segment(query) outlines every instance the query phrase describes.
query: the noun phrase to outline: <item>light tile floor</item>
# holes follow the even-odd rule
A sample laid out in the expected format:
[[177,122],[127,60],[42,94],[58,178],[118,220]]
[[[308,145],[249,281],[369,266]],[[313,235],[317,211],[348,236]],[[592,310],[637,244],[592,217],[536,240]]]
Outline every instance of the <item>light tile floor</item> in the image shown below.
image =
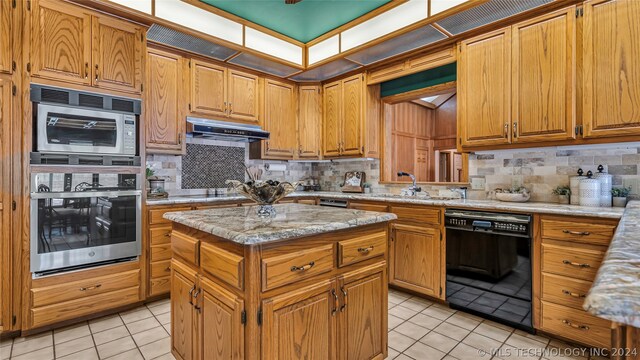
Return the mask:
[[[389,359],[404,360],[414,360],[518,359],[555,360],[600,358],[589,355],[588,349],[573,346],[555,339],[531,334],[468,314],[450,309],[443,305],[390,289],[389,300]],[[126,312],[27,337],[0,341],[0,359],[23,360],[89,360],[100,359],[121,360],[156,359],[160,360],[175,359],[170,353],[170,305],[168,300],[160,300]]]

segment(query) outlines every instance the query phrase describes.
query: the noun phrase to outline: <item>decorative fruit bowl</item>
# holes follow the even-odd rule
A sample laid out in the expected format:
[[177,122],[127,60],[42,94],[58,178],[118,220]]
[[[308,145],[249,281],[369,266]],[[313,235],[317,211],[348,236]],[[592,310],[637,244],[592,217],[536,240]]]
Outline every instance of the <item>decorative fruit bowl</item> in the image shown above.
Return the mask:
[[530,193],[527,188],[522,187],[517,188],[507,189],[502,189],[498,188],[493,191],[492,192],[496,199],[500,201],[507,202],[527,202],[530,198]]
[[271,180],[264,181],[256,180],[258,181],[250,180],[244,183],[236,180],[227,180],[226,182],[229,186],[229,188],[234,190],[246,197],[254,201],[259,205],[258,212],[258,216],[263,217],[270,217],[275,216],[276,211],[272,205],[286,196],[295,191],[298,183],[282,182]]

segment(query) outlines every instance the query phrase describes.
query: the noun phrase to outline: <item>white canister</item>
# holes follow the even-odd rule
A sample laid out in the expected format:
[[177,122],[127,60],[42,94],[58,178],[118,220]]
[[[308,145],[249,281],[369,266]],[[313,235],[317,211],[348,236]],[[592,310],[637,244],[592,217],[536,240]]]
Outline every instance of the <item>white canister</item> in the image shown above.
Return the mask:
[[586,176],[583,176],[583,171],[581,168],[578,170],[578,174],[579,175],[570,177],[570,188],[571,192],[570,199],[570,204],[575,205],[580,205],[580,182],[582,179],[586,179]]
[[600,205],[600,201],[601,187],[599,179],[592,178],[592,173],[589,171],[586,179],[582,179],[579,186],[580,190],[580,206],[599,207]]
[[603,207],[612,207],[612,196],[611,192],[612,188],[612,178],[613,176],[605,172],[604,173],[604,168],[601,164],[598,167],[598,173],[594,174],[594,178],[599,180],[601,185],[600,206]]

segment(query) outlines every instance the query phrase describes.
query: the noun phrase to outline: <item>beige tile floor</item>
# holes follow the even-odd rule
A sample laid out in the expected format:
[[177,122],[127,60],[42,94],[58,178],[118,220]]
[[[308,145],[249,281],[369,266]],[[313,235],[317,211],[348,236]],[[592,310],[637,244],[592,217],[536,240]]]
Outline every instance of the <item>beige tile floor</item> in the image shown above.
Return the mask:
[[[538,359],[546,360],[589,359],[589,350],[575,347],[560,341],[537,335],[533,335],[471,315],[453,310],[443,305],[390,289],[389,300],[389,359],[406,360],[505,359]],[[174,359],[170,352],[170,305],[168,300],[162,300],[139,307],[133,310],[32,336],[0,341],[0,359],[23,360],[86,360],[103,359],[118,360],[157,359],[161,360]],[[583,357],[581,351],[587,351]]]

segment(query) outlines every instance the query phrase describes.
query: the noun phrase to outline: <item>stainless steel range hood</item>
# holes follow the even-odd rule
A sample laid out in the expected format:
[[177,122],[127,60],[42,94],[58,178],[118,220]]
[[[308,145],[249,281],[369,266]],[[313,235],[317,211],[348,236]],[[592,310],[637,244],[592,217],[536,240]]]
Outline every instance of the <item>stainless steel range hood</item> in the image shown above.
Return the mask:
[[270,134],[259,126],[235,123],[206,119],[187,117],[187,133],[195,137],[227,141],[248,142],[254,142],[269,139]]

